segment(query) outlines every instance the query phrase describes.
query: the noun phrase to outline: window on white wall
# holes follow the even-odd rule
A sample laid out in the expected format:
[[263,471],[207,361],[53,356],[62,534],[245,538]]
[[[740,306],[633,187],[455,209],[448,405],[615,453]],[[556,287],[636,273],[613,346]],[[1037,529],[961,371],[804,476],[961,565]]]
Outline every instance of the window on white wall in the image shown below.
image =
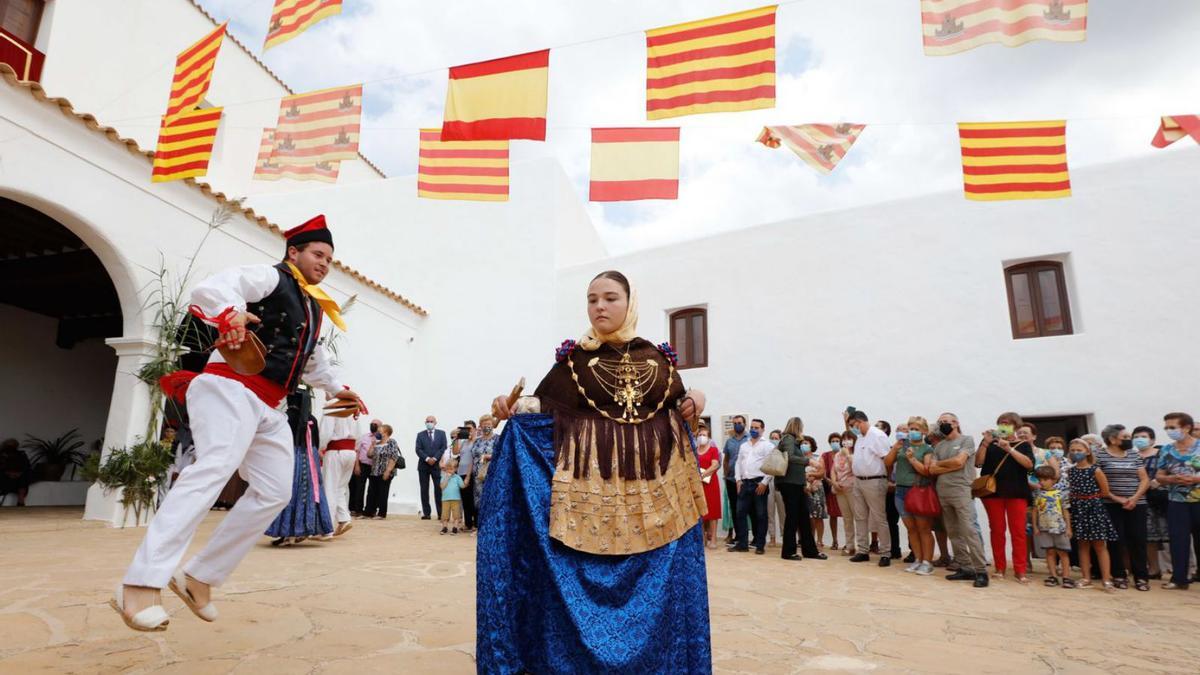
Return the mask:
[[689,308],[670,313],[670,340],[678,355],[678,368],[682,369],[708,366],[707,311],[703,308]]
[[1049,260],[1039,260],[1006,267],[1005,275],[1013,339],[1066,335],[1073,333],[1066,279],[1062,262]]
[[0,26],[11,34],[31,45],[35,43],[41,18],[46,0],[0,0]]

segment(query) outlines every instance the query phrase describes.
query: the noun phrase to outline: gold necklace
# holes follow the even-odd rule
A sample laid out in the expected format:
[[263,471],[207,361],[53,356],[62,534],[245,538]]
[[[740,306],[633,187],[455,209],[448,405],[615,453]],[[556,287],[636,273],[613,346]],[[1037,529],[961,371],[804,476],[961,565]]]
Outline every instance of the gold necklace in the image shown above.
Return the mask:
[[612,401],[624,409],[621,418],[613,417],[588,396],[580,382],[573,363],[573,354],[567,358],[568,366],[579,393],[591,407],[607,419],[622,424],[640,424],[653,419],[664,406],[673,384],[675,368],[668,362],[667,366],[669,375],[663,397],[645,419],[638,417],[636,408],[643,403],[658,376],[660,364],[652,358],[643,363],[634,363],[629,353],[631,342],[619,361],[606,361],[597,356],[592,358],[587,365],[596,380]]

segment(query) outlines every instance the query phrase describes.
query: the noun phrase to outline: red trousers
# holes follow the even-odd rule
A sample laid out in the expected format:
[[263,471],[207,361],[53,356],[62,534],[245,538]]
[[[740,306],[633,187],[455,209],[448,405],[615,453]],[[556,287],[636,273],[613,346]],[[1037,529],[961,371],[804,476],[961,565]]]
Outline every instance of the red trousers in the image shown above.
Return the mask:
[[1005,533],[1006,529],[1011,540],[1013,567],[1016,575],[1020,577],[1026,575],[1028,554],[1027,549],[1026,524],[1027,501],[1022,498],[1009,498],[990,497],[982,499],[989,523],[990,537],[995,566],[998,573],[1004,573],[1007,568],[1005,545]]

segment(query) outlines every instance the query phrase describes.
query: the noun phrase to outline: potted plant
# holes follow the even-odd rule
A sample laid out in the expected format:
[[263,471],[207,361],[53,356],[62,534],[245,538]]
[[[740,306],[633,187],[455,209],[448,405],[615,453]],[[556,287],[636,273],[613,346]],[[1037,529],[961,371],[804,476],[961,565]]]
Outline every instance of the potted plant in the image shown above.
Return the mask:
[[161,486],[166,479],[168,472],[174,461],[171,447],[158,442],[140,440],[132,446],[112,449],[102,464],[96,457],[84,469],[84,476],[96,482],[109,491],[117,489],[122,489],[121,504],[128,510],[132,510],[135,523],[141,524],[143,515],[147,516],[156,506]]
[[73,429],[53,440],[47,440],[28,435],[22,447],[29,451],[31,464],[40,481],[60,481],[68,465],[82,466],[86,460],[88,453],[83,450],[84,442],[80,437],[77,429]]

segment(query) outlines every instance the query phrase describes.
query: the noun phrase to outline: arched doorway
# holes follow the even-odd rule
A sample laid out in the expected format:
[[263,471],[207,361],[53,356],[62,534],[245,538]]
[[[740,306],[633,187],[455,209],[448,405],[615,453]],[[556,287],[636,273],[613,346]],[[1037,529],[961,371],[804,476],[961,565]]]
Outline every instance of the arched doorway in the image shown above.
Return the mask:
[[[0,383],[0,438],[56,440],[74,430],[84,452],[98,452],[109,417],[118,357],[104,339],[122,336],[124,319],[116,287],[98,256],[76,234],[51,216],[20,202],[0,197],[0,355]],[[34,469],[35,478],[44,479],[30,487],[29,505],[84,505],[88,485],[70,465],[56,480],[53,459]]]

